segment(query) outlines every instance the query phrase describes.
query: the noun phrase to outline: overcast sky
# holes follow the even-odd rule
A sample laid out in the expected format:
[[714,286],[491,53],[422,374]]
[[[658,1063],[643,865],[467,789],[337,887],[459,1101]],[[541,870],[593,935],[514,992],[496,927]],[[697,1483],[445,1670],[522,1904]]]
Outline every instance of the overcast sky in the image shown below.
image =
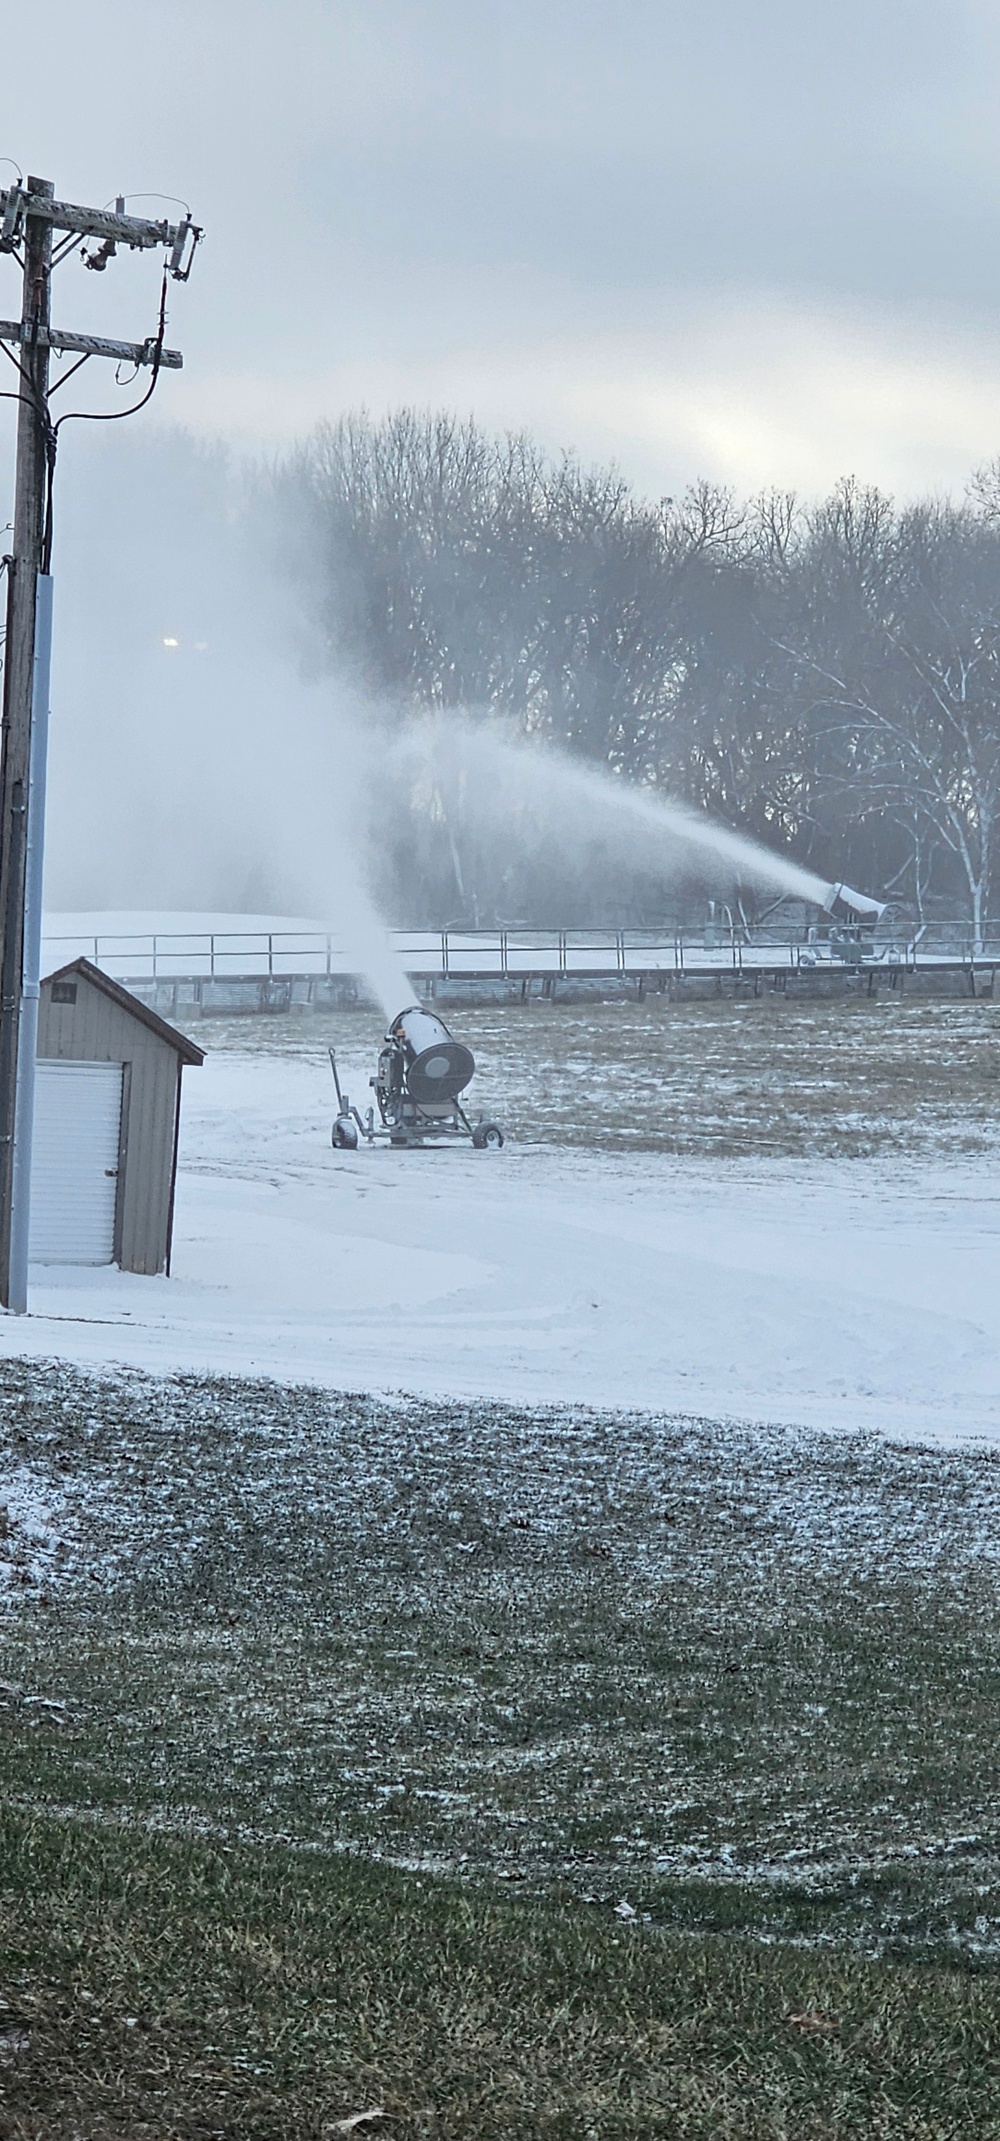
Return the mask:
[[[185,350],[186,372],[161,384],[159,417],[267,445],[353,405],[446,404],[496,427],[533,429],[550,446],[616,459],[641,488],[660,495],[701,472],[748,487],[774,483],[816,492],[848,469],[902,492],[962,484],[971,467],[1000,451],[1000,7],[987,0],[483,0],[49,0],[28,47],[29,17],[8,14],[0,151],[54,182],[61,197],[96,202],[159,191],[188,198],[208,233],[190,285],[171,294],[171,337]],[[53,308],[58,321],[141,337],[154,324],[155,270],[149,261],[115,263],[102,278],[65,267]],[[0,264],[0,310],[16,308],[15,273]]]

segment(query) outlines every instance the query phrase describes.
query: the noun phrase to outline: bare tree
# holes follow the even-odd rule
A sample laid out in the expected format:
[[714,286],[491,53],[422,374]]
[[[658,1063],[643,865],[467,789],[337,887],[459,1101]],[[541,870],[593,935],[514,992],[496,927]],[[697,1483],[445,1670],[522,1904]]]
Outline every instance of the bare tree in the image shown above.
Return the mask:
[[[994,896],[1000,796],[1000,462],[974,477],[965,505],[899,508],[883,493],[848,479],[811,511],[787,493],[742,502],[728,489],[702,481],[678,500],[640,501],[616,471],[547,458],[527,437],[491,438],[470,421],[404,409],[378,422],[361,413],[320,429],[275,479],[320,563],[311,590],[328,657],[362,683],[391,727],[403,715],[461,710],[473,726],[501,721],[644,785],[677,794],[833,877],[908,896],[919,910],[961,905],[981,938]],[[401,832],[386,839],[409,912],[541,913],[563,894],[541,856],[518,877],[476,848],[468,773],[457,748],[423,765],[394,803]]]

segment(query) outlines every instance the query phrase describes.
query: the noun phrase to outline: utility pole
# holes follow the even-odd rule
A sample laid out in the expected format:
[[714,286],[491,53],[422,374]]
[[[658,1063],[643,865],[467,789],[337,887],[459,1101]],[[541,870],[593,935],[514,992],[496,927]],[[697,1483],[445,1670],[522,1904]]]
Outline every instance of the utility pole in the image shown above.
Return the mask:
[[[49,220],[24,216],[22,307],[20,330],[21,393],[18,408],[13,549],[8,565],[8,598],[4,664],[3,743],[0,767],[0,915],[2,922],[0,965],[0,1298],[5,1306],[24,1312],[20,1286],[10,1287],[10,1267],[19,1041],[21,1022],[24,895],[26,877],[37,592],[41,570],[46,487],[46,442],[41,413],[47,410],[50,357],[48,339],[53,231]],[[52,199],[52,184],[28,179],[29,195]],[[33,1101],[22,1091],[22,1100],[33,1117]]]
[[[0,771],[0,1305],[17,1314],[26,1312],[35,1053],[37,1037],[51,608],[52,485],[61,417],[53,421],[50,398],[89,358],[104,357],[152,371],[147,400],[162,368],[180,369],[181,354],[163,347],[167,276],[186,282],[201,232],[188,215],[177,225],[130,217],[121,198],[113,213],[56,201],[52,182],[32,177],[0,193],[0,253],[11,253],[22,265],[21,320],[0,322],[0,344],[9,345],[19,383],[13,548],[6,560],[7,594]],[[52,328],[50,300],[52,268],[68,254],[79,253],[88,268],[103,271],[120,246],[137,250],[163,249],[164,257],[158,332],[139,345]],[[54,382],[49,378],[52,354],[76,360]],[[87,239],[100,241],[90,253],[82,249]],[[66,417],[101,413],[71,410]]]

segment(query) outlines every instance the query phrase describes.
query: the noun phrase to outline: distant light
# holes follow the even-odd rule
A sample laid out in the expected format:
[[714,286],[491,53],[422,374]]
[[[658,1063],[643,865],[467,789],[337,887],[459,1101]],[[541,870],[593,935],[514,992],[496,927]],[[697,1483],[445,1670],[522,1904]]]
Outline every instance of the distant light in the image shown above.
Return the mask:
[[204,641],[195,642],[195,650],[200,652],[208,650],[208,642]]
[[176,637],[164,637],[162,643],[165,648],[178,648],[180,643]]

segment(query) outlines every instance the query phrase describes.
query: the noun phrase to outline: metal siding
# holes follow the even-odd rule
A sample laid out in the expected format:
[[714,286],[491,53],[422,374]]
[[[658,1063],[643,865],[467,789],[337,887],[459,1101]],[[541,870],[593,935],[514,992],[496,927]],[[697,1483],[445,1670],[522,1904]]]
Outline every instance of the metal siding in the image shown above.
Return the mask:
[[127,1143],[130,1108],[132,1062],[122,1064],[122,1086],[119,1136],[118,1175],[115,1210],[114,1259],[119,1268],[123,1268],[122,1225],[123,1211],[123,1196],[127,1157]]
[[155,1055],[147,1056],[139,1075],[133,1065],[126,1171],[122,1207],[122,1256],[126,1268],[151,1274],[164,1268],[167,1248],[167,1221],[173,1136],[172,1101],[178,1069],[174,1053],[154,1041]]
[[113,1262],[117,1166],[123,1073],[114,1062],[40,1062],[36,1082],[29,1255],[32,1262],[98,1265]]
[[149,1275],[163,1270],[166,1261],[178,1056],[171,1045],[80,975],[75,1005],[53,1004],[50,985],[44,983],[41,994],[38,1052],[40,1059],[128,1062],[132,1063],[124,1175],[119,1190],[121,1267]]

